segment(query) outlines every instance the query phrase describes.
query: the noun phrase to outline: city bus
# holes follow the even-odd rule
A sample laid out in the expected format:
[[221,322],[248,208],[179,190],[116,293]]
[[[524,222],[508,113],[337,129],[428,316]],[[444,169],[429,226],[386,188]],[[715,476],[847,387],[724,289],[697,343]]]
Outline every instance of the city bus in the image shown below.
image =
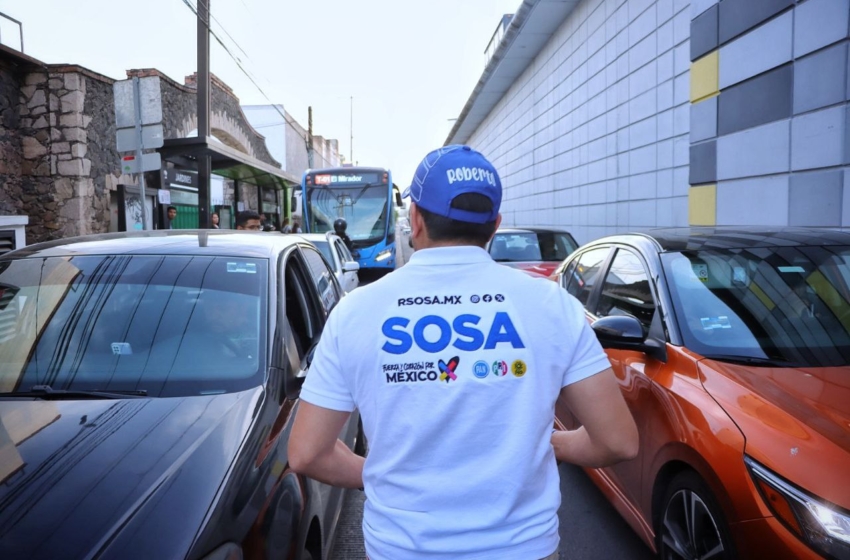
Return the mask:
[[396,206],[402,206],[400,193],[393,183],[390,170],[374,167],[338,167],[306,170],[302,178],[302,229],[304,233],[321,233],[333,230],[333,222],[340,217],[347,221],[347,233],[359,255],[361,276],[378,276],[396,269]]

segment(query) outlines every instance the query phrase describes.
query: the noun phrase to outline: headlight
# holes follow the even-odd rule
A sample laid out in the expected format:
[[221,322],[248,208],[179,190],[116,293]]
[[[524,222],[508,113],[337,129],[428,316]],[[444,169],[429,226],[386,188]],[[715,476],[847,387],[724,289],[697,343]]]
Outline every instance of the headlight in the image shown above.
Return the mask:
[[380,262],[392,257],[393,255],[393,250],[392,248],[388,248],[378,253],[375,259],[377,261],[375,262]]
[[839,560],[850,560],[850,512],[832,504],[823,501],[799,489],[749,457],[745,457],[745,461],[763,497],[773,512],[802,540],[820,554]]

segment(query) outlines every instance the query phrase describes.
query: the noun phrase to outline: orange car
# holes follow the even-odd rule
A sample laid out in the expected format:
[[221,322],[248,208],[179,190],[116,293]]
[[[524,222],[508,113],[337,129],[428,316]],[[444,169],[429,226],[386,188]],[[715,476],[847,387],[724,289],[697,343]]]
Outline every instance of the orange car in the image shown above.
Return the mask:
[[[635,459],[607,468],[586,470],[591,478],[644,541],[664,559],[690,558],[745,559],[850,558],[850,232],[794,228],[774,230],[707,228],[680,228],[612,236],[584,245],[563,262],[552,277],[581,302],[609,358],[640,431],[640,453]],[[568,429],[576,426],[569,410],[559,404],[556,423]]]

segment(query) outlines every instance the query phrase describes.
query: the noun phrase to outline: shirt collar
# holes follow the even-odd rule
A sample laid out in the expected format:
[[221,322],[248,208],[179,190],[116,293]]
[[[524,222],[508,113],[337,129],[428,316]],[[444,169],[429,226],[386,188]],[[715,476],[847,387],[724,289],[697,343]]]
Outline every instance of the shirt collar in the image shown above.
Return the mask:
[[481,247],[473,246],[450,246],[448,247],[438,247],[416,250],[407,261],[406,265],[442,265],[469,264],[492,261],[490,254]]

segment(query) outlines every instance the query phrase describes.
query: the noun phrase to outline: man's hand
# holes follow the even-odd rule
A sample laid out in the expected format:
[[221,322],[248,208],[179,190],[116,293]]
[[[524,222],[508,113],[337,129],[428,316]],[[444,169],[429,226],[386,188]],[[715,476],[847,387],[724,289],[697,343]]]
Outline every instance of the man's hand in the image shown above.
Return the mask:
[[365,459],[354,453],[337,437],[351,413],[332,410],[313,405],[302,400],[297,411],[288,446],[288,462],[294,471],[324,483],[345,488],[363,488],[362,473]]
[[597,374],[563,388],[559,397],[569,408],[582,426],[575,430],[554,432],[550,438],[558,461],[563,461],[586,467],[599,468],[634,458],[637,454],[639,446],[639,439],[636,425],[621,392],[612,370],[609,368]]

